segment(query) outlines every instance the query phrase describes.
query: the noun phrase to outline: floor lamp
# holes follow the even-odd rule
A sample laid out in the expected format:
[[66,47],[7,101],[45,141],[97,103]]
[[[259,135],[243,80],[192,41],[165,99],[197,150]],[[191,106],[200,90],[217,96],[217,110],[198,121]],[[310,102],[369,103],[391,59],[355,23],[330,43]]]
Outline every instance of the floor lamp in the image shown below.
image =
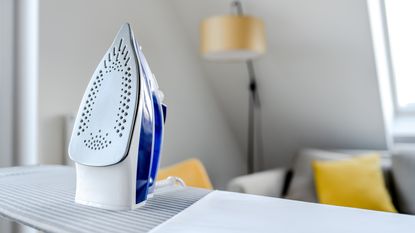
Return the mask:
[[253,173],[255,169],[255,110],[260,108],[260,103],[257,88],[257,83],[253,61],[265,52],[265,38],[264,25],[262,21],[256,17],[245,15],[240,1],[233,1],[230,6],[234,13],[229,15],[217,16],[208,18],[202,21],[200,29],[200,50],[204,58],[215,61],[242,61],[246,63],[249,79],[249,93],[250,91],[249,104],[248,130],[247,147],[247,169],[248,173]]

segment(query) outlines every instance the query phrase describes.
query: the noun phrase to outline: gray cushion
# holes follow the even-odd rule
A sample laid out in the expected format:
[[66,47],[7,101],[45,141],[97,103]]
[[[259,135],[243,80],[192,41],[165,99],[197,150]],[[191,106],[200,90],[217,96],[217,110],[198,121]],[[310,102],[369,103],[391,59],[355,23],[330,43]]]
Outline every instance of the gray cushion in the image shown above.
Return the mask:
[[286,198],[296,200],[311,202],[318,202],[317,196],[315,190],[313,170],[311,165],[313,160],[335,160],[346,159],[351,157],[369,153],[377,153],[381,155],[382,160],[382,167],[384,174],[387,188],[389,185],[389,177],[390,161],[389,156],[383,152],[379,152],[356,150],[349,150],[345,151],[343,150],[329,151],[314,149],[303,149],[298,155],[293,165],[293,176],[290,184],[288,190]]
[[294,163],[293,168],[293,175],[291,183],[290,183],[286,198],[296,200],[311,202],[318,202],[317,197],[315,191],[314,178],[312,169],[311,165],[313,160],[326,160],[343,159],[351,157],[346,154],[313,149],[303,149],[298,155]]
[[406,151],[397,151],[393,152],[392,161],[392,173],[396,190],[397,206],[400,212],[410,214],[415,214],[415,150],[408,150]]

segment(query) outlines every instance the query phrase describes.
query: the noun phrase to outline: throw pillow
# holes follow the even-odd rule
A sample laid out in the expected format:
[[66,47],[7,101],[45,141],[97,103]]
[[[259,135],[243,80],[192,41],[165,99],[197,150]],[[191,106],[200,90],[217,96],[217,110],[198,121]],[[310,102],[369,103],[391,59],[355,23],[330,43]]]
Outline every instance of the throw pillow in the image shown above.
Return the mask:
[[336,161],[314,161],[313,166],[317,195],[320,203],[334,205],[351,207],[392,212],[396,212],[388,192],[386,188],[381,169],[380,158],[378,154],[372,154]]

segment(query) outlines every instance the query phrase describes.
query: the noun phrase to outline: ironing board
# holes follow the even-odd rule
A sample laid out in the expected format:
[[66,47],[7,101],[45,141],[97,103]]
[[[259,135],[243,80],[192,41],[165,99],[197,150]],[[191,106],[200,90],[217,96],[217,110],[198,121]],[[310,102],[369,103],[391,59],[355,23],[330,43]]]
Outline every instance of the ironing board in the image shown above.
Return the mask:
[[13,167],[0,169],[0,215],[6,218],[32,227],[45,232],[60,232],[69,233],[96,232],[133,233],[147,232],[179,213],[209,193],[209,190],[186,187],[173,187],[166,191],[155,193],[154,197],[150,199],[144,207],[131,211],[111,211],[80,205],[74,203],[75,185],[75,169],[68,166],[32,166],[30,167]]
[[132,211],[108,211],[73,203],[75,187],[75,173],[73,168],[62,166],[41,166],[39,167],[20,167],[0,169],[0,214],[7,218],[33,227],[45,232],[78,232],[82,233],[89,232],[120,232],[183,233],[208,233],[213,232],[218,233],[239,232],[237,233],[268,232],[297,233],[301,232],[314,233],[328,232],[347,233],[413,233],[415,228],[415,216],[317,204],[282,199],[220,191],[212,191],[187,187],[176,187],[164,192],[156,192],[155,196],[147,202],[146,206]]

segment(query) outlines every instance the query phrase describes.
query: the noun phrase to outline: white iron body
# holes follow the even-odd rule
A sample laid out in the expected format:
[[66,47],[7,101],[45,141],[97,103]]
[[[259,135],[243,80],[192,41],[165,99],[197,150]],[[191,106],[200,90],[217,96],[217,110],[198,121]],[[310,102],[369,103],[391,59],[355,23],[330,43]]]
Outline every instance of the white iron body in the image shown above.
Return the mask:
[[[111,166],[99,167],[88,166],[77,163],[75,163],[76,169],[76,189],[75,202],[81,204],[112,210],[128,210],[137,208],[144,205],[146,200],[136,204],[136,178],[138,154],[137,148],[139,144],[140,138],[139,132],[135,132],[133,135],[129,151],[125,159],[121,162]],[[136,122],[134,128],[140,128],[141,122],[141,116],[137,115]],[[114,190],[117,190],[116,194],[114,194]],[[140,104],[139,107],[143,108]]]
[[[129,25],[125,23],[95,72],[84,95],[75,123],[69,147],[70,158],[75,162],[76,170],[76,188],[75,203],[111,210],[130,210],[142,206],[153,193],[162,143],[165,114],[154,117],[162,108],[162,98],[154,77],[150,70],[138,44],[136,43]],[[163,124],[156,129],[155,118],[163,118]],[[155,145],[156,137],[159,136],[159,143]],[[114,58],[118,62],[114,65]],[[92,98],[90,92],[94,93]]]

